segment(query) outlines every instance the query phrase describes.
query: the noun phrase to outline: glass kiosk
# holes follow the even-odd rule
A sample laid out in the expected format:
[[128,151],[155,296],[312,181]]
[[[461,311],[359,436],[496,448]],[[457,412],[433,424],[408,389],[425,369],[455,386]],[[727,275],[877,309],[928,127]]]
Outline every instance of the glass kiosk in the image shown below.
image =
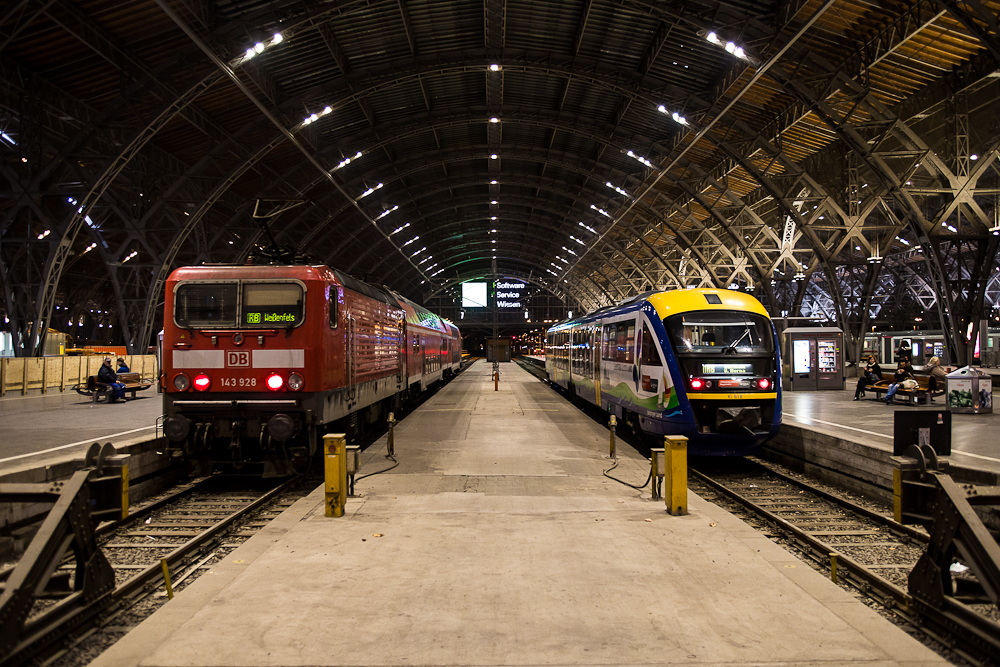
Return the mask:
[[828,327],[791,327],[782,331],[782,361],[784,381],[783,389],[797,391],[836,389],[841,390],[845,387],[845,379],[843,357],[843,333],[840,328]]

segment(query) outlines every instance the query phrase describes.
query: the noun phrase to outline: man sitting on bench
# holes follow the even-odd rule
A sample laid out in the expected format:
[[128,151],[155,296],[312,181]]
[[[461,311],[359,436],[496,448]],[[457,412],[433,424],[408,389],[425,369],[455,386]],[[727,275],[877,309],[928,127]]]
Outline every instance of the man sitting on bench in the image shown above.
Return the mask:
[[125,397],[125,385],[119,382],[117,376],[112,368],[112,361],[110,357],[105,358],[97,376],[98,381],[106,384],[110,386],[112,390],[112,394],[108,400],[110,404],[119,400],[123,402],[127,400]]

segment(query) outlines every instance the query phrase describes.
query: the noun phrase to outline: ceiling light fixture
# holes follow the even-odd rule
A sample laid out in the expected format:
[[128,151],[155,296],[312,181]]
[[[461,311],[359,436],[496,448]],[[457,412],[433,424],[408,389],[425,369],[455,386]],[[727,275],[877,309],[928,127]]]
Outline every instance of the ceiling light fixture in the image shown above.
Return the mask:
[[628,149],[627,155],[635,159],[646,166],[654,169],[654,165],[648,160],[644,157],[640,156],[636,154],[632,151]]
[[679,124],[684,126],[688,125],[686,118],[675,111],[671,112],[663,105],[659,105],[657,108],[660,112],[665,114],[669,114],[674,121]]
[[369,188],[364,192],[357,198],[359,200],[373,193],[377,190],[383,188],[383,183],[379,182],[376,186]]
[[385,217],[394,211],[398,210],[398,204],[389,209],[386,210],[375,218],[376,221],[381,219]]

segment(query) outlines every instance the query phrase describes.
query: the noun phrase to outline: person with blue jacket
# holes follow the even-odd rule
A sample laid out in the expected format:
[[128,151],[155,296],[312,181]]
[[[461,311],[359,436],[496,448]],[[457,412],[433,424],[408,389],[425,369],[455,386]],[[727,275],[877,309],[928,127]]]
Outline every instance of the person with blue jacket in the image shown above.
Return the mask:
[[112,389],[112,395],[109,399],[109,402],[115,402],[119,400],[123,402],[127,400],[125,396],[124,384],[119,382],[116,373],[112,369],[111,358],[109,357],[104,359],[97,376],[97,380],[102,383],[109,385]]
[[886,394],[885,401],[887,405],[892,403],[894,395],[907,379],[912,380],[915,387],[916,383],[911,371],[909,364],[903,361],[899,361],[892,381]]

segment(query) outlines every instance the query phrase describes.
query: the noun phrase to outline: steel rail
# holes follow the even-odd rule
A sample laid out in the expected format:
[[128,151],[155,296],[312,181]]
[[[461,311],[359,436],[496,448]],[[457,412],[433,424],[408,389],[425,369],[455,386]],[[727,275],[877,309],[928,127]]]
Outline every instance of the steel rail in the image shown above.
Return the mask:
[[746,459],[759,466],[761,470],[782,480],[805,489],[814,494],[847,510],[881,525],[898,535],[925,544],[930,540],[925,531],[899,523],[894,520],[844,498],[824,490],[807,482],[793,477],[771,467],[766,463],[752,457]]
[[[156,562],[129,579],[106,595],[91,601],[83,608],[72,614],[56,619],[49,613],[59,611],[59,605],[25,624],[25,636],[2,662],[3,666],[28,664],[44,654],[50,655],[60,653],[56,645],[71,637],[77,640],[84,638],[105,619],[112,617],[133,602],[145,592],[151,592],[157,579],[164,581],[160,561]],[[210,528],[176,548],[163,558],[167,563],[168,568],[174,568],[240,519],[255,511],[285,491],[300,478],[293,477],[255,500],[224,518]]]
[[[104,522],[95,529],[95,537],[101,537],[130,524],[195,491],[206,485],[212,478],[207,477],[184,488],[171,492],[159,499],[141,507],[130,513],[128,517],[115,521]],[[0,583],[5,582],[16,568],[16,564],[0,570]],[[68,556],[64,562],[71,562],[73,558]]]
[[[828,569],[832,553],[837,555],[838,576],[867,596],[875,600],[929,637],[976,665],[993,665],[1000,650],[1000,635],[996,631],[996,624],[953,600],[946,600],[945,609],[934,609],[918,602],[907,592],[884,579],[856,561],[786,520],[719,482],[698,471],[690,469],[690,474],[711,488],[732,500],[786,534],[791,536],[807,557]],[[879,516],[878,521],[889,522],[887,518]]]

